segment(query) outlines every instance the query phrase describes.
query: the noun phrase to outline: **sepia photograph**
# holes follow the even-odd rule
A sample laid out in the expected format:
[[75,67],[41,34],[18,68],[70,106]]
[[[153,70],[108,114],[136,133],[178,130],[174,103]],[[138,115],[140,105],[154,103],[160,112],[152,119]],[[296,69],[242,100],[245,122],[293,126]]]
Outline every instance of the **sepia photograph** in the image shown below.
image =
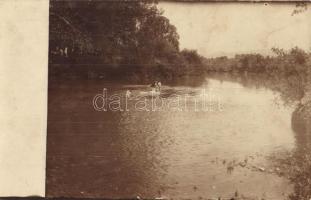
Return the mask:
[[196,2],[134,1],[56,1],[52,0],[49,9],[49,49],[46,193],[47,197],[103,198],[122,199],[284,199],[299,200],[311,198],[311,138],[309,122],[311,115],[311,93],[310,14],[307,3]]
[[[28,196],[50,199],[185,199],[212,200],[311,200],[311,10],[309,2],[237,1],[204,1],[58,0],[50,0],[48,7],[48,38],[47,59],[47,88],[46,117],[46,141],[39,152],[44,163],[40,176],[45,175],[42,182],[37,181],[41,192],[44,187],[45,195],[30,189]],[[31,139],[26,143],[33,144],[40,141]],[[9,166],[19,165],[16,158]],[[25,185],[33,183],[24,181]],[[33,85],[40,84],[34,81]]]

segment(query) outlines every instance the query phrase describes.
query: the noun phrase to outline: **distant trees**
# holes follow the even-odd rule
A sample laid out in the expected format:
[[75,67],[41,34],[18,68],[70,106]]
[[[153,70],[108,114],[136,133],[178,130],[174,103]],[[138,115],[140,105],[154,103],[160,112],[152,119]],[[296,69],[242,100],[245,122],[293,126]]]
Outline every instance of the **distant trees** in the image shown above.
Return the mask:
[[240,66],[236,65],[238,64],[234,62],[237,60],[233,59],[230,59],[225,56],[221,56],[223,57],[212,58],[206,59],[205,58],[203,62],[206,70],[210,72],[230,72],[234,70],[238,70]]
[[241,72],[270,73],[282,74],[286,75],[293,74],[306,74],[309,67],[308,61],[311,56],[300,48],[296,47],[287,51],[277,48],[272,48],[271,50],[275,55],[274,57],[268,56],[263,56],[259,54],[241,54],[237,55],[233,58],[222,57],[207,59],[204,62],[206,71],[227,72]]

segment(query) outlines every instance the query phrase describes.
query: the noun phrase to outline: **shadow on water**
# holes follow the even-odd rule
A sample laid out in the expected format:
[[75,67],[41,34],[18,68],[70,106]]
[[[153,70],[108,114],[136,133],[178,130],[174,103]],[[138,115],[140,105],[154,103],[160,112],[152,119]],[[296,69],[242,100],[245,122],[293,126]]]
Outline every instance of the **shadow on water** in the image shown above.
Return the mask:
[[[93,82],[85,85],[65,84],[57,87],[57,89],[51,87],[49,93],[49,104],[47,158],[47,197],[54,197],[60,196],[69,197],[133,198],[137,196],[142,196],[153,198],[161,192],[161,186],[158,182],[166,168],[164,161],[161,154],[163,146],[155,145],[160,141],[156,136],[147,141],[144,138],[143,132],[149,130],[143,129],[136,131],[130,130],[131,126],[127,126],[132,120],[143,121],[148,125],[149,116],[143,115],[136,115],[130,116],[128,112],[94,112],[89,104],[93,100],[90,98],[104,86]],[[118,91],[109,91],[113,93]]]

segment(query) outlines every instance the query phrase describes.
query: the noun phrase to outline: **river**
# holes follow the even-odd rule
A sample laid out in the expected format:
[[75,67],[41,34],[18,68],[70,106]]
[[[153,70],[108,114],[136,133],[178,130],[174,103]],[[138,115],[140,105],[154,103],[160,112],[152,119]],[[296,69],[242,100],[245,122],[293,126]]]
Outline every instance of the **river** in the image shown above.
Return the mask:
[[[163,85],[161,95],[150,96],[150,88],[146,85],[119,84],[100,81],[62,81],[51,83],[49,87],[47,166],[47,196],[128,198],[133,197],[152,198],[161,197],[182,199],[228,198],[234,195],[270,199],[285,199],[288,194],[292,192],[292,186],[284,176],[279,176],[278,170],[271,161],[271,156],[283,152],[292,151],[296,146],[295,135],[291,126],[291,117],[294,107],[285,103],[281,94],[262,85],[261,87],[248,86],[237,82],[209,77],[200,86],[174,85]],[[93,100],[96,94],[103,94],[104,87],[108,95],[119,95],[122,111],[114,111],[107,105],[107,111],[94,110]],[[152,104],[154,102],[164,102],[164,106],[153,109]],[[125,102],[125,94],[127,90],[131,91],[131,100]],[[111,107],[115,108],[118,104],[112,103]]]

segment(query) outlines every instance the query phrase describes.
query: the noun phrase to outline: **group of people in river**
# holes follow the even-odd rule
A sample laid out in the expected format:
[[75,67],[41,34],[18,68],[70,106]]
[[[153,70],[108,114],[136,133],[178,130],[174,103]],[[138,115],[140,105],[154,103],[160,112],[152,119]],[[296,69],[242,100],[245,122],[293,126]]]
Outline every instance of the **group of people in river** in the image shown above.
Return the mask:
[[[154,81],[150,86],[152,89],[151,93],[152,95],[156,94],[160,94],[162,85],[163,84],[159,81]],[[126,95],[127,98],[130,98],[132,93],[130,90],[127,90],[125,95]]]
[[158,81],[154,81],[151,85],[151,86],[153,89],[154,90],[157,92],[161,92],[161,86],[162,86],[161,82]]

